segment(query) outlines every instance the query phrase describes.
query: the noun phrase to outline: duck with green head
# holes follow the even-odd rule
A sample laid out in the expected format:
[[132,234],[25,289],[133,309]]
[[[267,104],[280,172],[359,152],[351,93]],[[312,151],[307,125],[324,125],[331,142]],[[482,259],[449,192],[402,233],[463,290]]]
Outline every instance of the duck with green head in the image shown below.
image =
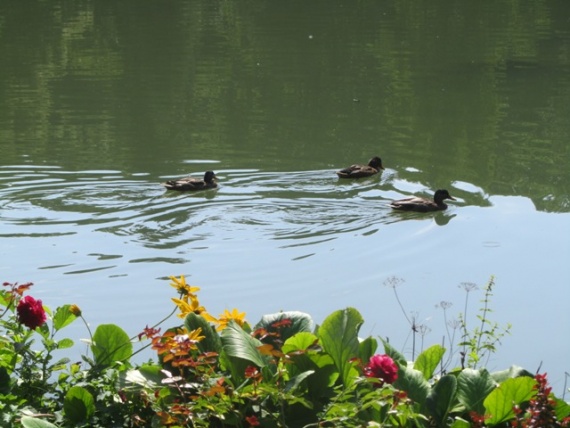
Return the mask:
[[455,200],[446,189],[440,189],[435,192],[433,200],[419,197],[411,197],[391,202],[390,207],[396,210],[404,211],[427,212],[444,210],[448,207],[444,202],[445,199]]
[[368,177],[378,173],[379,171],[384,169],[381,158],[376,156],[371,159],[367,165],[362,165],[356,164],[335,172],[341,178],[355,178]]
[[170,180],[163,183],[161,183],[167,190],[186,191],[196,191],[201,190],[212,189],[217,188],[216,177],[213,171],[206,171],[203,179],[200,179],[189,177],[182,178],[174,180]]

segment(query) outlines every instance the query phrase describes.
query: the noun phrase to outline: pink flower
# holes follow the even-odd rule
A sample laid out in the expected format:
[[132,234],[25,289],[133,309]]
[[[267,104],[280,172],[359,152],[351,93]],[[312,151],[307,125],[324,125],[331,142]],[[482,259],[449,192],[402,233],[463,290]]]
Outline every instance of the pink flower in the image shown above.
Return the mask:
[[24,296],[19,302],[17,307],[18,321],[33,330],[46,322],[46,313],[43,308],[41,300],[37,300],[30,296]]
[[398,368],[392,359],[392,358],[387,355],[376,354],[370,358],[369,363],[364,368],[364,375],[368,377],[372,377],[380,379],[382,382],[378,384],[374,386],[381,386],[385,383],[391,384],[398,378]]

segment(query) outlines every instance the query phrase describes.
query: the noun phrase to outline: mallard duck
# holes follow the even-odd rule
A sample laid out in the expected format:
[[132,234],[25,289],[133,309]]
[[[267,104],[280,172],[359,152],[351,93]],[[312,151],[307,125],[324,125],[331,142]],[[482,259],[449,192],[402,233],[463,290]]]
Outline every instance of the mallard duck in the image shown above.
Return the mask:
[[358,165],[356,164],[338,171],[335,173],[341,178],[358,178],[371,176],[378,173],[382,169],[383,171],[382,161],[380,157],[374,157],[369,161],[368,165]]
[[407,211],[426,212],[444,210],[448,207],[443,201],[447,199],[455,200],[446,189],[440,189],[435,192],[433,200],[419,197],[412,197],[391,202],[390,207],[396,210]]
[[199,179],[190,177],[181,178],[176,180],[170,180],[160,184],[164,185],[168,190],[187,191],[193,191],[211,189],[216,188],[217,184],[215,180],[216,177],[213,171],[206,171],[203,179]]

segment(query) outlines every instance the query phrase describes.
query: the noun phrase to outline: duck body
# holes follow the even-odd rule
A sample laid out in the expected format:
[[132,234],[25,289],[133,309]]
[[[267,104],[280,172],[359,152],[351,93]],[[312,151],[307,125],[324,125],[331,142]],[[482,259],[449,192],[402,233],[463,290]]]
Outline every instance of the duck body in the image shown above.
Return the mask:
[[199,179],[190,177],[186,177],[174,180],[170,180],[163,183],[161,183],[167,190],[186,191],[194,191],[210,189],[217,188],[217,184],[215,180],[216,177],[213,171],[206,171],[203,179]]
[[446,189],[440,189],[435,192],[433,200],[419,197],[411,197],[391,202],[390,207],[396,210],[403,211],[426,212],[444,210],[448,207],[444,202],[445,199],[455,200]]
[[368,177],[378,173],[379,171],[384,169],[382,162],[380,157],[375,157],[369,160],[368,165],[360,165],[356,164],[335,172],[341,178],[357,178]]

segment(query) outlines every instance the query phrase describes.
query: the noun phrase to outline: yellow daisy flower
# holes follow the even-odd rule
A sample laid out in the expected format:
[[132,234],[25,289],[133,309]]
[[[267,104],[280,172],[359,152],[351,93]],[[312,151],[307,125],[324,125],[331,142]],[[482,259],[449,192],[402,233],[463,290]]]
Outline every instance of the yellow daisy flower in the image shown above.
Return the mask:
[[184,275],[180,275],[180,278],[176,278],[175,276],[170,276],[171,281],[170,285],[175,288],[176,288],[178,292],[182,295],[192,295],[201,289],[198,287],[187,285]]
[[217,321],[218,325],[217,330],[220,331],[226,328],[228,323],[232,320],[236,322],[238,325],[243,326],[245,322],[245,312],[238,312],[238,310],[234,308],[231,312],[226,309],[223,314],[220,315]]
[[195,313],[199,315],[205,313],[206,309],[202,306],[200,304],[197,297],[193,295],[185,295],[182,299],[174,298],[170,299],[179,307],[180,312],[177,316],[181,318],[185,318],[191,312]]

